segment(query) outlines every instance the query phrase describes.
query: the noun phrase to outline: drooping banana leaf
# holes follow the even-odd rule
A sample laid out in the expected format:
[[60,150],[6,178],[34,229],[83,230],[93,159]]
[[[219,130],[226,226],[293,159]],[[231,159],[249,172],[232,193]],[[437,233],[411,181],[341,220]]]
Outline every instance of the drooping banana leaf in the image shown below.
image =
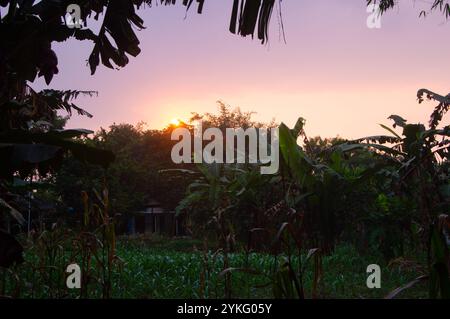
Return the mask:
[[290,129],[283,123],[282,123],[279,128],[280,150],[284,161],[292,174],[300,185],[302,185],[310,179],[310,173],[312,170],[314,165],[312,161],[299,146]]
[[13,130],[6,133],[0,133],[0,174],[3,176],[10,176],[14,171],[19,170],[29,165],[33,166],[40,163],[46,163],[53,160],[58,161],[65,151],[69,151],[78,159],[85,162],[106,167],[114,160],[115,156],[111,151],[99,149],[71,138],[91,133],[87,130],[56,130],[44,133],[34,133],[29,131],[19,130]]
[[21,213],[11,206],[4,200],[1,197],[0,199],[0,207],[2,207],[18,222],[22,225],[26,224],[25,223],[25,220]]

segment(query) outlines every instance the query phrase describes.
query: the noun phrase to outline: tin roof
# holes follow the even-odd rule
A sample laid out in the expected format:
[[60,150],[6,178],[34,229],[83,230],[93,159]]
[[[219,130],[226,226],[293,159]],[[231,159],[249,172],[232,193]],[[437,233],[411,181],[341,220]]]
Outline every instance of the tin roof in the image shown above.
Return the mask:
[[151,199],[146,203],[145,207],[158,207],[162,205],[157,201],[153,199]]

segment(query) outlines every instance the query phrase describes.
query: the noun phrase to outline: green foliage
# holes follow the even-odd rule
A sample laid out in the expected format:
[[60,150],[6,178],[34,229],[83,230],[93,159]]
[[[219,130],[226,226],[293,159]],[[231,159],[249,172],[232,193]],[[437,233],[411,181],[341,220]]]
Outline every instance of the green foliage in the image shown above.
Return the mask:
[[[298,257],[305,250],[319,251],[323,255],[332,254],[335,247],[341,243],[352,243],[361,250],[373,249],[379,252],[388,261],[407,254],[410,250],[427,249],[432,258],[428,262],[430,297],[447,297],[448,277],[448,262],[442,228],[435,234],[429,230],[440,214],[446,214],[448,210],[448,127],[436,128],[447,110],[447,97],[443,97],[426,90],[419,90],[418,96],[428,93],[427,97],[440,103],[431,116],[429,129],[422,124],[411,124],[398,115],[389,116],[394,122],[393,129],[383,126],[391,135],[370,136],[350,141],[339,139],[332,141],[309,140],[305,131],[305,120],[300,118],[292,130],[282,123],[279,127],[281,161],[279,174],[269,177],[260,175],[251,165],[243,165],[237,169],[230,165],[213,164],[198,166],[201,177],[189,186],[187,195],[178,207],[178,211],[185,211],[192,218],[197,234],[204,234],[217,240],[220,248],[227,254],[234,250],[237,242],[243,241],[245,232],[249,234],[247,248],[287,255],[288,259],[280,266],[273,280],[273,288],[277,296],[288,298],[304,296],[303,271],[294,267],[290,257]],[[275,240],[270,244],[265,241],[255,241],[254,233],[262,232]],[[321,268],[317,262],[314,270],[317,286],[320,278]],[[227,260],[224,264],[224,270],[230,269]],[[305,142],[302,146],[296,142],[299,138]],[[230,272],[225,272],[225,278],[229,281]],[[394,132],[397,127],[402,128],[402,133]],[[404,289],[400,288],[391,295],[396,295]],[[428,277],[424,276],[414,282],[419,282]]]
[[115,160],[105,172],[100,167],[79,161],[76,157],[72,156],[65,158],[59,171],[54,174],[55,192],[58,196],[61,196],[66,207],[73,207],[76,216],[80,216],[82,208],[78,199],[79,194],[83,191],[101,187],[105,177],[107,181],[111,200],[110,206],[113,213],[121,216],[118,225],[120,232],[124,232],[128,215],[141,210],[151,200],[156,200],[166,209],[173,210],[183,196],[189,177],[174,180],[170,174],[161,174],[161,170],[175,167],[170,158],[171,148],[173,144],[170,139],[172,127],[158,131],[145,129],[143,123],[136,126],[124,124],[114,124],[107,129],[102,129],[95,133],[93,137],[85,139],[84,143],[91,147],[104,149],[115,154]]
[[[170,241],[150,240],[142,242],[138,239],[124,238],[118,240],[116,254],[121,261],[117,266],[112,268],[111,287],[111,298],[223,298],[225,291],[223,268],[223,255],[210,252],[206,254],[196,251],[194,247],[200,244],[196,241],[182,240]],[[417,277],[420,273],[411,267],[403,268],[399,266],[386,264],[381,257],[373,253],[361,255],[350,246],[339,246],[333,255],[322,257],[323,272],[321,288],[317,290],[316,298],[382,298],[396,287]],[[76,298],[80,291],[67,289],[65,285],[65,268],[69,263],[78,260],[71,258],[70,241],[62,243],[56,233],[51,236],[45,233],[40,241],[55,247],[55,258],[53,262],[46,261],[46,266],[54,265],[50,281],[48,268],[41,268],[39,263],[43,251],[38,249],[37,243],[25,253],[26,263],[22,265],[4,272],[0,271],[0,277],[4,276],[5,288],[0,279],[0,295],[10,296],[16,292],[18,297],[27,298],[71,297]],[[255,270],[251,272],[243,270],[231,272],[232,298],[273,298],[277,296],[269,283],[271,279],[276,277],[278,272],[273,270],[275,265],[280,265],[279,270],[283,271],[284,259],[266,254],[253,253],[249,254],[239,252],[229,255],[230,265],[235,268]],[[381,289],[367,289],[365,268],[372,263],[378,263],[382,268],[382,280],[383,284]],[[426,286],[420,283],[398,295],[403,298],[424,298],[428,295]],[[91,280],[87,292],[89,298],[101,298],[103,293],[102,281]],[[313,269],[314,262],[305,263],[304,286],[312,290],[314,283]],[[94,257],[89,269],[90,278],[102,278],[99,272],[100,266]],[[298,264],[298,258],[292,257],[292,264]],[[32,270],[28,263],[36,265],[36,272]],[[205,269],[207,269],[207,276],[202,278]],[[306,259],[308,254],[304,253],[301,258]],[[312,294],[307,294],[305,298],[312,298]],[[181,252],[177,247],[183,246]],[[63,250],[57,247],[62,244]],[[295,299],[297,296],[293,287]]]
[[[3,275],[3,283],[0,290],[0,295],[14,297],[23,297],[34,298],[38,297],[55,298],[79,297],[83,298],[92,297],[110,298],[116,278],[122,264],[116,253],[115,221],[109,214],[109,203],[108,192],[105,188],[100,194],[95,191],[96,199],[90,199],[85,192],[83,195],[84,217],[81,231],[74,231],[58,224],[54,225],[51,229],[20,238],[26,248],[25,263],[16,266],[9,270],[0,267],[0,271]],[[74,293],[66,288],[66,267],[73,263],[80,265],[82,276],[82,288]],[[19,277],[15,272],[20,269],[24,271]],[[9,283],[15,288],[8,291]],[[7,275],[11,281],[5,280]]]
[[433,227],[431,231],[431,241],[430,272],[430,298],[437,298],[450,299],[450,281],[449,268],[450,264],[449,249],[441,230],[437,227]]

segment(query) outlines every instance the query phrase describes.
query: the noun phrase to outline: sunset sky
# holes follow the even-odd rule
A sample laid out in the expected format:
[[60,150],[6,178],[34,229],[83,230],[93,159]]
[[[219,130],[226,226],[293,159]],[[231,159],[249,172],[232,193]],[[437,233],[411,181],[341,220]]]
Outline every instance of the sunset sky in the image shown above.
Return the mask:
[[[391,124],[386,117],[397,113],[412,122],[426,122],[434,104],[429,102],[419,105],[416,101],[416,91],[421,88],[427,88],[438,93],[447,94],[450,90],[450,66],[447,62],[450,46],[448,39],[449,24],[439,12],[419,20],[420,9],[430,6],[428,1],[402,1],[399,7],[383,16],[381,29],[369,29],[366,25],[367,14],[364,0],[284,0],[282,10],[287,43],[281,40],[276,14],[272,19],[269,45],[261,45],[259,41],[232,35],[228,31],[232,0],[210,0],[205,2],[204,13],[198,16],[194,10],[188,12],[186,20],[184,6],[157,6],[140,10],[138,14],[144,19],[147,29],[136,32],[141,41],[142,53],[136,58],[131,58],[127,67],[118,71],[100,67],[93,77],[86,63],[93,43],[72,41],[53,47],[58,54],[60,74],[55,77],[50,87],[64,89],[98,90],[99,98],[81,98],[77,103],[95,115],[92,119],[75,116],[69,121],[69,127],[82,127],[95,130],[116,123],[129,123],[146,122],[150,128],[163,128],[174,118],[187,119],[191,112],[213,112],[217,110],[216,99],[245,110],[258,112],[254,119],[264,121],[276,120],[292,126],[300,115],[307,119],[307,135],[355,137],[384,133],[377,123]],[[41,80],[33,84],[36,88],[46,87]]]

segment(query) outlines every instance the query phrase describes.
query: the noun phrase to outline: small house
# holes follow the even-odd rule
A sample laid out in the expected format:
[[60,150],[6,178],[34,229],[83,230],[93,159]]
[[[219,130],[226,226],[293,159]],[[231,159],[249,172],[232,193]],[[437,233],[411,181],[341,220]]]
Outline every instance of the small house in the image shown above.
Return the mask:
[[143,208],[143,210],[133,213],[128,222],[128,234],[156,234],[170,236],[180,236],[185,235],[185,231],[184,222],[182,216],[177,216],[174,211],[165,210],[157,200],[150,200]]

